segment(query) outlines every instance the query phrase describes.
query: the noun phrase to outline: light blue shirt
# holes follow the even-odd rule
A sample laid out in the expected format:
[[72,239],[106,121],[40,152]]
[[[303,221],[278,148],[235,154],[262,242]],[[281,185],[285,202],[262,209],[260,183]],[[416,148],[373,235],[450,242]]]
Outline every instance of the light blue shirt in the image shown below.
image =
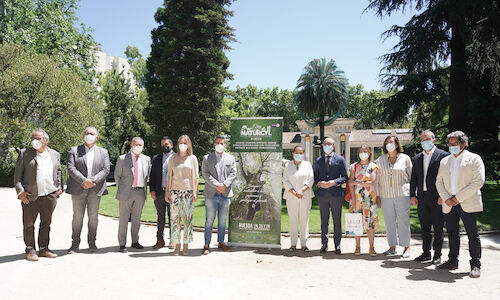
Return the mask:
[[169,152],[171,153],[165,154],[163,152],[162,159],[162,188],[165,188],[166,186],[166,177],[168,166],[167,161],[170,156],[174,154],[174,151]]

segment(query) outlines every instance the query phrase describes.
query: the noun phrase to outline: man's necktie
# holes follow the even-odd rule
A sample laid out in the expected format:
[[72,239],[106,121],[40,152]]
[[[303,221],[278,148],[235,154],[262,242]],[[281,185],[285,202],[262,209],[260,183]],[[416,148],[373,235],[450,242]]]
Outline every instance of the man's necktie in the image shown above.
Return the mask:
[[326,156],[326,168],[327,174],[329,174],[330,164],[330,162],[331,156]]
[[138,175],[139,177],[138,170],[138,160],[139,156],[135,156],[134,173],[133,187],[137,187],[138,183]]

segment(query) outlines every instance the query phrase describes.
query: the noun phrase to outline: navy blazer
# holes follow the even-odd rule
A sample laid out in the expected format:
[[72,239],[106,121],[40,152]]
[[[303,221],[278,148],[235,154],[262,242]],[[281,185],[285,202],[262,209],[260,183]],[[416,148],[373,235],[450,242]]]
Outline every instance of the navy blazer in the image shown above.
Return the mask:
[[[439,196],[435,185],[437,176],[439,170],[440,162],[443,158],[449,155],[449,153],[440,149],[436,147],[433,154],[430,159],[429,166],[427,171],[426,180],[427,191],[430,195],[431,199],[437,200]],[[410,197],[416,197],[422,199],[423,191],[423,161],[424,156],[422,152],[420,152],[414,157],[413,162],[413,166],[410,183]]]
[[163,192],[162,183],[162,173],[163,161],[162,159],[164,154],[160,152],[160,154],[155,155],[152,160],[152,166],[150,175],[149,182],[150,191],[153,192],[153,191],[157,193]]
[[315,181],[314,184],[317,185],[319,181],[324,181],[335,180],[337,185],[333,186],[328,189],[318,187],[317,191],[317,195],[320,196],[325,195],[328,191],[332,195],[337,197],[342,196],[342,190],[341,185],[346,182],[348,177],[344,158],[335,153],[333,153],[330,163],[329,172],[326,172],[326,164],[324,155],[318,158],[314,166],[314,177]]

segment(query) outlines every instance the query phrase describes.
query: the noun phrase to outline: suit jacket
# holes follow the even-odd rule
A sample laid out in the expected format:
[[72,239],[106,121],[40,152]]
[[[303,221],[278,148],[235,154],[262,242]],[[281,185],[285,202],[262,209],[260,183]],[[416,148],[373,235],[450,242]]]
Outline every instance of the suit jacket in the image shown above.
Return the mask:
[[205,180],[204,195],[206,197],[213,197],[216,193],[216,187],[222,183],[226,186],[226,190],[222,195],[225,197],[233,197],[232,186],[231,188],[233,182],[236,177],[236,165],[235,158],[231,155],[224,152],[222,155],[221,162],[223,166],[222,174],[219,176],[217,172],[216,165],[217,162],[216,151],[204,156],[202,164],[202,175]]
[[106,182],[106,178],[110,171],[110,162],[108,152],[107,150],[96,145],[93,146],[94,150],[94,157],[91,175],[87,177],[87,159],[85,145],[80,145],[69,148],[67,160],[67,168],[69,176],[66,192],[69,194],[80,195],[84,190],[82,184],[84,180],[89,179],[94,180],[96,185],[88,190],[94,190],[98,196],[100,196],[108,194]]
[[[115,168],[114,177],[116,184],[118,188],[116,196],[116,199],[121,200],[127,200],[130,193],[131,194],[134,177],[134,165],[132,159],[132,155],[129,151],[129,153],[119,156]],[[141,159],[144,177],[144,196],[147,200],[147,180],[149,176],[151,161],[150,157],[140,153],[139,159]]]
[[[38,193],[37,180],[36,176],[37,174],[37,164],[36,159],[37,151],[33,148],[26,149],[21,149],[16,163],[14,178],[14,184],[18,197],[23,191],[32,194],[27,196],[29,201],[36,201]],[[60,153],[50,148],[48,148],[49,154],[53,163],[53,174],[54,186],[59,189],[63,190],[63,185],[62,172],[60,162]]]
[[[435,184],[441,160],[450,154],[436,147],[430,159],[429,165],[427,171],[426,178],[426,182],[427,192],[433,200],[437,201],[439,197]],[[414,157],[413,166],[410,183],[410,197],[417,197],[422,201],[423,189],[423,180],[424,176],[423,171],[424,154],[421,152]]]
[[[457,189],[458,191],[455,196],[464,211],[469,213],[483,211],[483,206],[481,192],[480,190],[484,183],[485,179],[485,169],[484,164],[480,156],[465,150],[461,155],[463,155],[458,171]],[[444,213],[448,213],[452,209],[444,201],[452,197],[451,190],[451,175],[450,177],[451,154],[441,160],[438,174],[436,182],[436,187],[439,194],[443,201],[442,209]]]
[[347,172],[344,158],[333,152],[330,162],[329,172],[327,174],[325,155],[319,157],[314,165],[314,184],[317,185],[319,181],[324,181],[335,180],[337,185],[333,186],[328,189],[318,187],[317,192],[318,196],[322,196],[329,192],[332,195],[337,197],[342,196],[342,190],[341,185],[347,181]]
[[155,155],[152,160],[152,166],[149,180],[150,191],[158,193],[163,190],[162,189],[162,177],[163,157],[164,153],[160,153],[160,154]]

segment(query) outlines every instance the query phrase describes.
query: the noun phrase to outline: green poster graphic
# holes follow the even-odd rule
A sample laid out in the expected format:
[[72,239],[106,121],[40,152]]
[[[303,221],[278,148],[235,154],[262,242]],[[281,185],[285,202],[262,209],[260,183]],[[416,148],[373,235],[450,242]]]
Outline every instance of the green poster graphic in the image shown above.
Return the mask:
[[280,246],[281,220],[282,180],[282,118],[233,118],[231,122],[231,151],[237,160],[237,177],[232,185],[234,196],[230,206],[229,227],[229,244],[236,245],[271,248]]

